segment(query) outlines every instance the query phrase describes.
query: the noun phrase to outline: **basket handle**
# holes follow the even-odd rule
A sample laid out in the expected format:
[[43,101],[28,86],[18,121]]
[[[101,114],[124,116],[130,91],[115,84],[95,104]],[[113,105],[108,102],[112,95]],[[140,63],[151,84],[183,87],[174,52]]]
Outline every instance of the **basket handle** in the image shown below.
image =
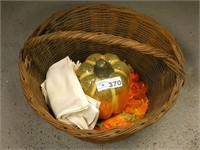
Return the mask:
[[123,47],[136,50],[144,54],[151,55],[155,57],[160,58],[165,62],[167,66],[171,68],[177,75],[177,77],[184,79],[184,73],[183,69],[180,64],[176,61],[174,57],[165,51],[161,49],[157,48],[154,47],[144,43],[141,43],[135,40],[109,34],[107,34],[99,32],[94,32],[76,31],[58,31],[60,32],[56,32],[43,35],[31,38],[26,42],[24,47],[29,46],[27,47],[36,45],[45,41],[49,41],[60,38],[63,38],[71,40],[74,39],[78,39],[86,41],[90,41],[100,43],[105,43],[109,45],[118,45],[121,47]]

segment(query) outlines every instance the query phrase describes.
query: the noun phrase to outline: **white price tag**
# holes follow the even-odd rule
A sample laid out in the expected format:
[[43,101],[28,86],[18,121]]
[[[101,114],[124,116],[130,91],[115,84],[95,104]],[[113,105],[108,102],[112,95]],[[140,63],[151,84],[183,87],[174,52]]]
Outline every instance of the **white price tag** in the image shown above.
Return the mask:
[[101,80],[97,82],[96,81],[97,90],[100,91],[113,88],[122,87],[122,82],[120,77],[115,77],[113,78],[112,78]]

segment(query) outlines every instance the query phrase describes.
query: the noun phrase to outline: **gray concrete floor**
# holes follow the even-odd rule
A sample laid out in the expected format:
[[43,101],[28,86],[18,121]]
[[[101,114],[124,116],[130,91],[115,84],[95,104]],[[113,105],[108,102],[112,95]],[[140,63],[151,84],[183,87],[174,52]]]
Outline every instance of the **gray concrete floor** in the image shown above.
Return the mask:
[[19,80],[18,65],[18,56],[20,48],[22,48],[24,43],[27,38],[36,28],[40,24],[51,14],[59,10],[70,8],[85,2],[2,2],[1,6],[1,91],[1,142],[0,144],[2,149],[59,149],[148,149],[163,150],[167,149],[194,150],[199,149],[200,144],[199,105],[199,94],[200,90],[199,85],[199,2],[163,2],[106,2],[113,4],[128,7],[151,17],[161,24],[173,34],[182,49],[186,59],[185,67],[186,77],[185,85],[180,94],[177,102],[168,113],[157,122],[151,126],[139,132],[127,139],[121,142],[103,145],[97,145],[81,141],[67,134],[56,129],[37,116],[31,108],[23,95]]

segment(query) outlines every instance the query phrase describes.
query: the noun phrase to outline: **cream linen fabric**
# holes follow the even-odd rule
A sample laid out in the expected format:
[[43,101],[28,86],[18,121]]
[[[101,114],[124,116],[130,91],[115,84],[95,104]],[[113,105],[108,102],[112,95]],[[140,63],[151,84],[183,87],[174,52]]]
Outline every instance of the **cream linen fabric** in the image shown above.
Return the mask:
[[69,57],[67,57],[52,65],[49,69],[46,76],[46,80],[41,84],[41,88],[46,101],[50,106],[52,109],[54,113],[56,118],[61,121],[68,124],[72,123],[74,124],[81,129],[89,129],[89,130],[93,129],[98,119],[99,115],[99,110],[100,102],[95,100],[92,98],[84,94],[84,93],[77,77],[75,73],[76,69],[81,65],[78,61],[75,65],[75,63],[71,61]]

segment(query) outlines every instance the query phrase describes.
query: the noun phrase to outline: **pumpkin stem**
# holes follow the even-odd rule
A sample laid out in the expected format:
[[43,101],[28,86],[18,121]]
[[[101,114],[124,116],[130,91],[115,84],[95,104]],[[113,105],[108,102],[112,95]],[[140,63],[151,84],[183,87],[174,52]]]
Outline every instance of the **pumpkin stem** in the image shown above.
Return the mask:
[[114,71],[110,63],[106,61],[103,59],[98,59],[100,60],[96,61],[96,63],[94,67],[94,73],[95,73],[97,77],[101,78],[105,78],[109,77],[110,74]]

